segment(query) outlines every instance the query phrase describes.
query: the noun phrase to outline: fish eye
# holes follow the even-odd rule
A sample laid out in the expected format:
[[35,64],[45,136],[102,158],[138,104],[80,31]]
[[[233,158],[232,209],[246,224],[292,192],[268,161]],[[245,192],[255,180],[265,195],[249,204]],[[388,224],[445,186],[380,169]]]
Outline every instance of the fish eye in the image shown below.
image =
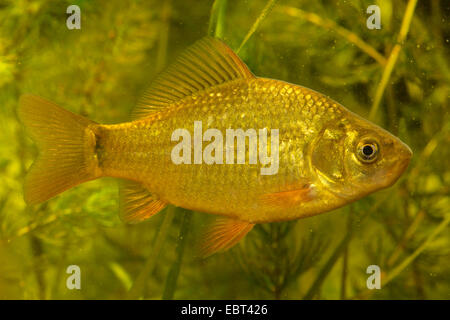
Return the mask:
[[357,147],[357,155],[359,160],[364,163],[372,163],[377,159],[378,155],[378,144],[374,141],[369,141],[365,140],[360,142]]

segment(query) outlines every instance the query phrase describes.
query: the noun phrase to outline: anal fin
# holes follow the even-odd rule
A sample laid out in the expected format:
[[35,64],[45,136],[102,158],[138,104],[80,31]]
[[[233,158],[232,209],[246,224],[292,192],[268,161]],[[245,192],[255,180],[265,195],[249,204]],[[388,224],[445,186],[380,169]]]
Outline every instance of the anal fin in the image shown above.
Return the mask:
[[137,182],[129,181],[123,181],[120,185],[120,217],[122,221],[129,223],[137,223],[146,220],[163,209],[168,203],[152,193],[141,184]]
[[206,257],[218,252],[224,251],[229,249],[235,245],[253,228],[254,224],[249,222],[227,218],[218,218],[205,233],[202,239],[200,250],[200,254],[202,257]]

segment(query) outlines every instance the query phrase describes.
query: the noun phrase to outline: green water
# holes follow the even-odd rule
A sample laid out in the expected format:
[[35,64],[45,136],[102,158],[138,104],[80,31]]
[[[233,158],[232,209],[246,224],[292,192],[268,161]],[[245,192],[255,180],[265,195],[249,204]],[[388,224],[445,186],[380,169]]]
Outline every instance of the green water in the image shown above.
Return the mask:
[[[86,1],[2,0],[0,4],[0,223],[0,299],[123,299],[127,298],[168,299],[450,299],[450,199],[449,195],[450,175],[449,69],[450,7],[448,1],[358,1],[214,1],[153,0],[149,1]],[[257,226],[240,245],[225,253],[202,260],[195,256],[195,248],[202,230],[213,217],[171,206],[142,224],[125,225],[118,218],[117,180],[103,179],[83,184],[41,205],[27,207],[23,200],[22,189],[23,177],[38,151],[19,123],[16,114],[18,99],[23,92],[37,94],[102,124],[126,121],[131,110],[151,80],[185,48],[206,34],[219,36],[234,49],[256,75],[288,81],[320,91],[397,135],[411,147],[415,154],[406,173],[394,186],[333,212],[298,221]],[[368,30],[366,8],[375,3],[381,8],[381,29]],[[73,3],[81,8],[81,29],[68,30],[66,9]],[[366,283],[370,275],[365,271],[369,265],[378,265],[382,272],[381,289],[368,290]],[[81,289],[69,289],[67,268],[73,264],[79,267]]]

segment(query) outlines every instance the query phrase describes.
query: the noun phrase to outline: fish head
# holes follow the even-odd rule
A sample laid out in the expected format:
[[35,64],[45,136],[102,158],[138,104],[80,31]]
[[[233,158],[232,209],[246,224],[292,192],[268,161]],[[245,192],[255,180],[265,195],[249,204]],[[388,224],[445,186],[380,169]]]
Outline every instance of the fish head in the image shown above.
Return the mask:
[[406,169],[412,156],[412,150],[399,139],[380,127],[350,112],[342,120],[334,121],[325,127],[317,139],[312,152],[311,165],[322,185],[335,196],[348,202],[356,200],[366,195],[394,184]]

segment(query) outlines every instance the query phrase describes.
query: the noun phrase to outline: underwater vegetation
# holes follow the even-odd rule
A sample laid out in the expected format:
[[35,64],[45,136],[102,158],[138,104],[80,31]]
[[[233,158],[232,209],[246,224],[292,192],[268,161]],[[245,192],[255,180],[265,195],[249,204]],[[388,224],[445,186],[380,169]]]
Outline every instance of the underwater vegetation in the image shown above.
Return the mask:
[[[68,1],[0,1],[0,199],[0,299],[394,299],[450,299],[450,170],[449,71],[450,31],[449,25],[450,5],[445,1],[298,1],[278,0],[226,1]],[[410,146],[414,154],[408,169],[395,185],[333,212],[296,221],[256,225],[244,240],[229,251],[202,260],[195,255],[195,247],[202,230],[215,217],[170,206],[147,221],[133,225],[123,224],[118,217],[117,180],[109,178],[88,182],[40,205],[26,206],[23,197],[24,177],[38,150],[17,119],[18,99],[23,93],[33,93],[56,102],[69,110],[100,123],[110,124],[124,122],[151,81],[188,46],[206,35],[214,36],[224,40],[258,76],[282,80],[308,87],[325,94],[353,111],[385,128]],[[81,29],[68,30],[66,7],[77,4],[81,11]],[[373,3],[380,7],[382,29],[367,29],[367,9]],[[381,269],[381,289],[367,289],[368,267],[375,265]],[[81,289],[68,289],[68,266],[79,266]]]

